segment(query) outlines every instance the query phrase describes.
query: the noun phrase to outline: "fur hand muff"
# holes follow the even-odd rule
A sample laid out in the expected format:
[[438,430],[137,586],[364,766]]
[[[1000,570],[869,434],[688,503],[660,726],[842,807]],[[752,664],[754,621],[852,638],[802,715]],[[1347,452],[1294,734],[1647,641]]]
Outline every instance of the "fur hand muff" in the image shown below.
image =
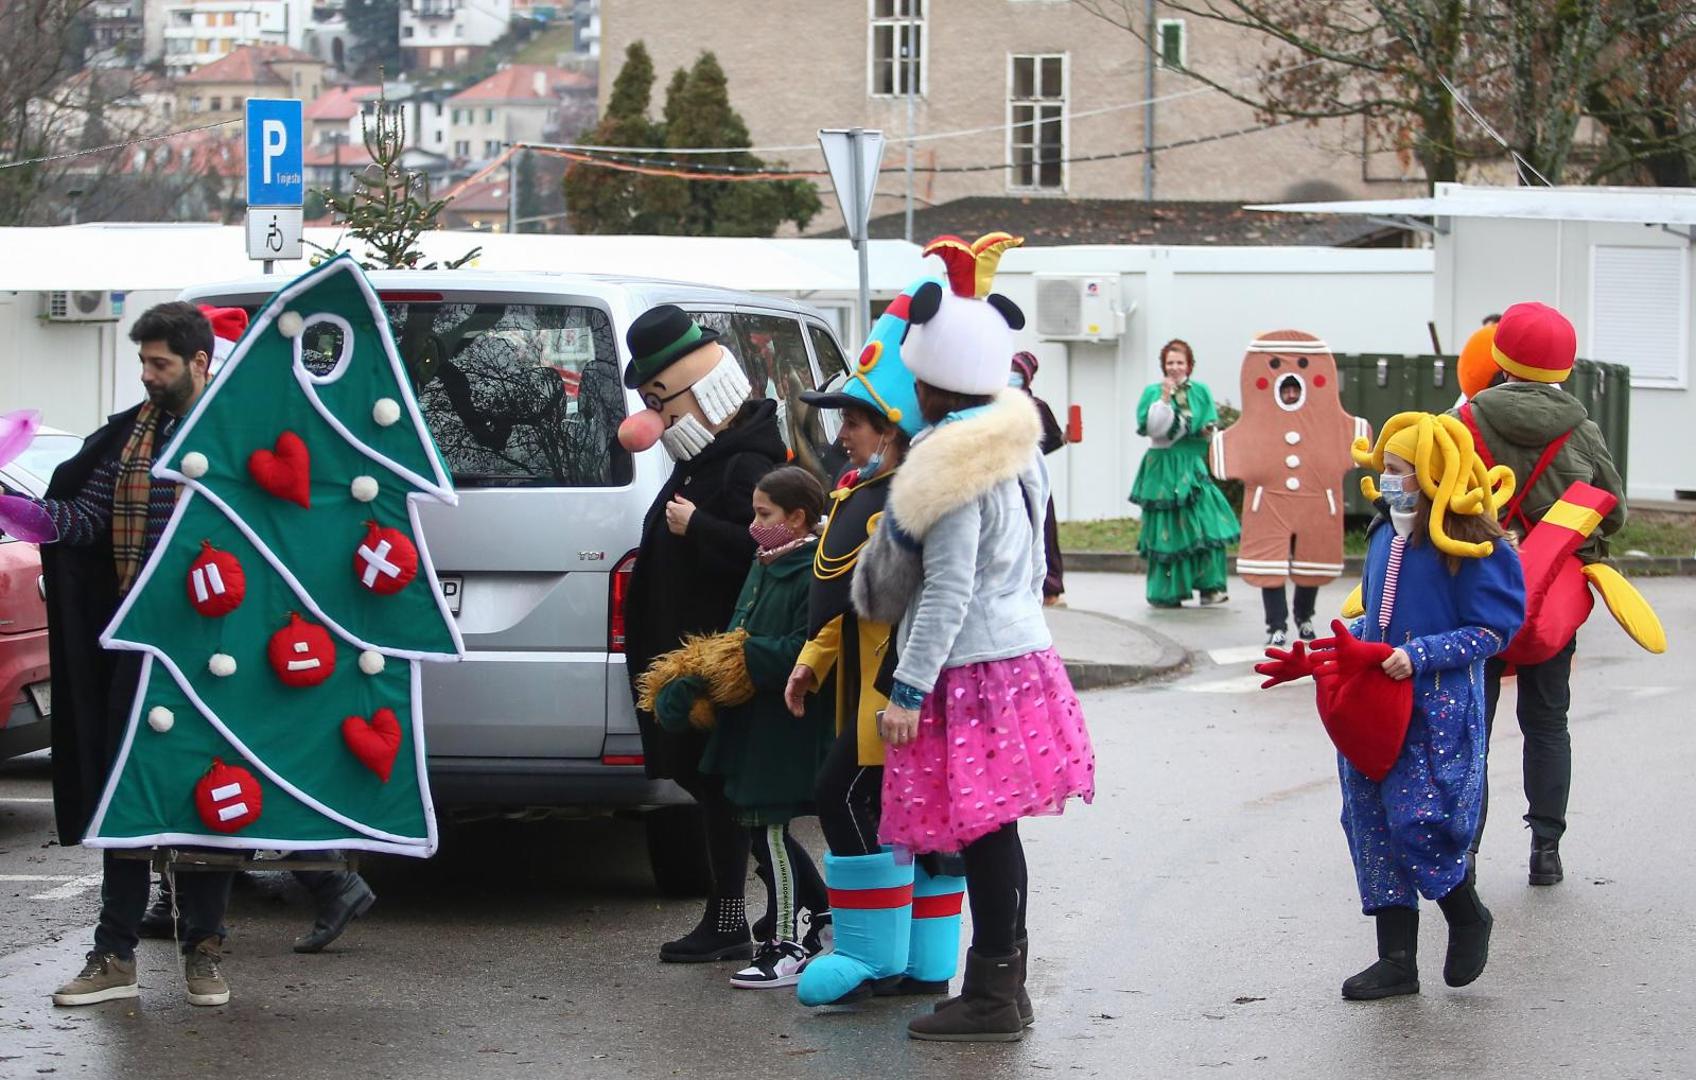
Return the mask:
[[[656,715],[655,702],[669,684],[680,679],[694,677],[704,681],[706,696],[696,700],[720,707],[742,705],[753,698],[754,687],[746,665],[744,646],[748,636],[743,629],[720,634],[688,636],[681,647],[657,657],[637,681],[637,706]],[[698,727],[712,727],[709,719],[703,726],[692,709],[690,721]]]

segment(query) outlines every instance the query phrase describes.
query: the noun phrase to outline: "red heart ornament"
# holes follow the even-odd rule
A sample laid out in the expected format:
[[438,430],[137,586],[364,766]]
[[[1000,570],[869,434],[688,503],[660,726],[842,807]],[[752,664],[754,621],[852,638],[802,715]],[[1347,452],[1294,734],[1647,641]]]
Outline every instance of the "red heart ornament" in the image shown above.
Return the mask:
[[196,784],[194,798],[198,814],[209,829],[221,833],[235,833],[259,819],[262,808],[262,793],[259,783],[249,771],[241,767],[227,765],[215,757],[212,765]]
[[284,431],[276,440],[274,450],[260,449],[253,452],[248,459],[248,472],[259,486],[274,497],[295,503],[304,508],[310,508],[310,454],[303,440],[291,431]]
[[377,709],[369,722],[359,716],[349,716],[342,722],[342,734],[345,743],[356,758],[386,783],[389,779],[402,741],[402,730],[396,715],[391,709],[385,707]]
[[1388,644],[1363,642],[1353,637],[1340,621],[1333,621],[1334,656],[1313,666],[1318,708],[1325,729],[1343,757],[1372,781],[1381,783],[1399,758],[1410,722],[1414,695],[1413,679],[1395,680],[1383,672],[1381,665],[1393,650]]

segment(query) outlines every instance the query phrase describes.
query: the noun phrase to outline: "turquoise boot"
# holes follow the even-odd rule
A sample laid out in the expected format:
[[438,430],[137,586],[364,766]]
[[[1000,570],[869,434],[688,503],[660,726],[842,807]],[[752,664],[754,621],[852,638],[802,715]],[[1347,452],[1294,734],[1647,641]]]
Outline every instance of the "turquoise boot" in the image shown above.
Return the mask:
[[913,995],[946,994],[951,980],[958,971],[961,915],[966,885],[964,877],[930,875],[921,863],[915,863],[914,905],[911,926],[911,940],[905,977],[894,992]]
[[814,958],[803,970],[797,988],[798,1001],[807,1006],[829,1005],[866,996],[872,982],[901,975],[908,967],[913,904],[914,864],[898,865],[893,852],[885,851],[874,855],[839,857],[826,853],[824,860],[825,881],[829,890],[835,937],[834,951]]

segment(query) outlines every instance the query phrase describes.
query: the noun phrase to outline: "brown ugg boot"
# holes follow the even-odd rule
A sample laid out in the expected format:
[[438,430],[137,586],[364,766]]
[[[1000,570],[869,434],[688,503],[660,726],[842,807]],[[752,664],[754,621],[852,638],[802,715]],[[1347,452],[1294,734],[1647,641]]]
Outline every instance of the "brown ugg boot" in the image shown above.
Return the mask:
[[[1016,939],[1015,945],[1019,952],[1019,973],[1016,1003],[1023,1026],[1030,1027],[1035,1023],[1034,1007],[1027,991],[1028,960],[1029,954],[1028,937]],[[952,1008],[962,1001],[962,995],[956,995],[938,1003],[933,1010],[938,1012]],[[890,990],[891,994],[900,993],[900,990]]]
[[910,1037],[920,1040],[966,1042],[985,1041],[1008,1042],[1021,1040],[1024,1026],[1017,1003],[1022,965],[1020,952],[1000,957],[988,957],[971,948],[967,953],[962,989],[958,1003],[912,1020],[908,1027]]

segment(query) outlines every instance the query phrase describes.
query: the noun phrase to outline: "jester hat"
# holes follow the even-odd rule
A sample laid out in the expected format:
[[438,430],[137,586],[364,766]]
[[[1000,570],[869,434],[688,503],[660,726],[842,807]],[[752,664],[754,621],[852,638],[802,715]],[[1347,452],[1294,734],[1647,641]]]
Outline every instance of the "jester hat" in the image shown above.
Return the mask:
[[[1428,532],[1434,545],[1445,554],[1468,558],[1485,558],[1495,550],[1491,542],[1468,543],[1449,536],[1444,523],[1449,515],[1497,517],[1499,506],[1512,496],[1515,481],[1511,469],[1502,465],[1486,468],[1465,425],[1455,417],[1407,411],[1393,417],[1384,425],[1375,446],[1364,438],[1356,439],[1351,452],[1355,463],[1376,473],[1384,469],[1385,454],[1393,454],[1411,463],[1421,490],[1432,503]],[[1380,494],[1373,475],[1363,477],[1360,488],[1369,500],[1376,501]]]
[[902,349],[904,361],[915,377],[938,389],[967,395],[991,395],[1006,388],[1013,347],[1013,333],[1026,325],[1023,314],[1011,299],[989,291],[1002,253],[1023,243],[1021,238],[995,231],[969,244],[955,236],[940,236],[925,247],[924,254],[938,256],[947,267],[947,288],[936,282],[922,283],[913,295],[908,316],[909,325]]
[[918,280],[903,289],[874,324],[845,385],[833,392],[809,391],[801,395],[803,401],[820,408],[835,409],[858,407],[874,412],[900,427],[909,437],[917,435],[924,426],[912,372],[906,367],[902,355],[902,345],[908,329],[911,306],[915,294],[926,285],[941,289],[941,278],[927,277]]

